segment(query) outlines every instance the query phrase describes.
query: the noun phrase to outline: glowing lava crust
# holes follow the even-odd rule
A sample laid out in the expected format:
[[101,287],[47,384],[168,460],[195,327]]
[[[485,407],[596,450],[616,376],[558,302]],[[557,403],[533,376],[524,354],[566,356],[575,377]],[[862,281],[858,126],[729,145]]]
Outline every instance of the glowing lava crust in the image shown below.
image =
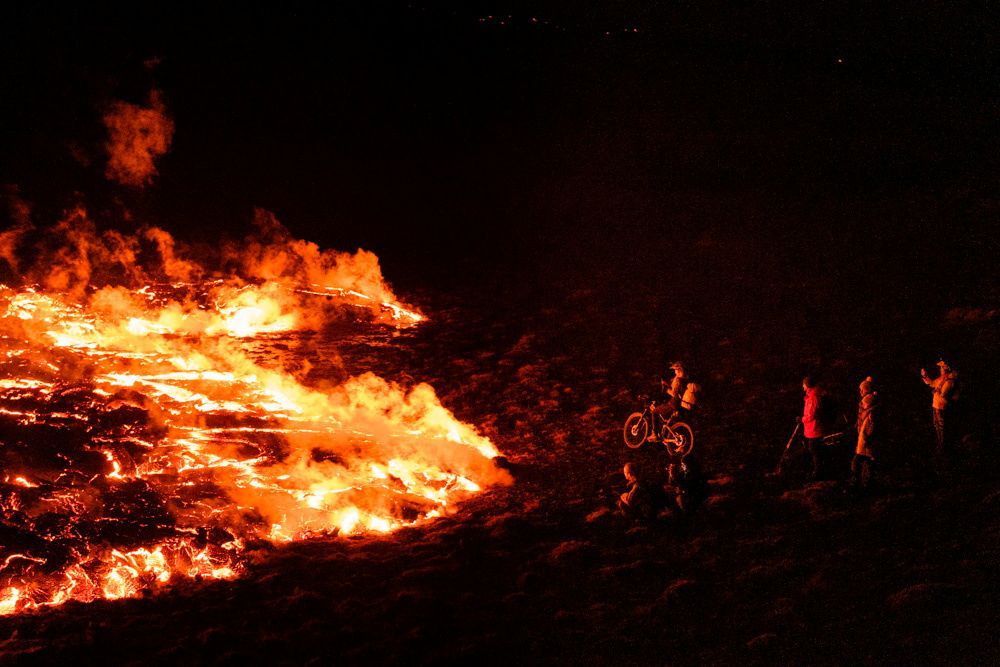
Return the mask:
[[251,244],[240,273],[212,273],[175,255],[172,239],[160,230],[147,230],[144,238],[158,249],[156,270],[110,272],[128,279],[96,285],[97,264],[127,266],[120,253],[121,237],[99,236],[89,228],[83,250],[78,239],[42,274],[25,272],[25,286],[0,288],[0,615],[76,600],[112,599],[142,595],[170,583],[175,577],[232,578],[242,573],[247,549],[262,542],[284,542],[318,535],[389,531],[443,514],[458,501],[509,478],[493,461],[498,453],[493,444],[444,408],[428,384],[404,388],[368,372],[332,386],[307,386],[301,353],[296,368],[283,368],[291,340],[307,351],[329,321],[346,319],[367,330],[418,325],[424,317],[399,303],[384,284],[374,254],[330,253],[300,241]]

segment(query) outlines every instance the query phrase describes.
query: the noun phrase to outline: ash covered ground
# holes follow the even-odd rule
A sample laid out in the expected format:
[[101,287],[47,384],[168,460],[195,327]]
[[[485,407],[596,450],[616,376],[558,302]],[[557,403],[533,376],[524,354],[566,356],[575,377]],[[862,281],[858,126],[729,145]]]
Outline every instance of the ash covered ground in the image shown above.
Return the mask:
[[[431,320],[398,336],[312,350],[316,383],[328,372],[373,371],[393,381],[430,383],[457,417],[480,428],[508,458],[515,483],[472,499],[454,515],[386,536],[319,539],[258,551],[246,575],[232,582],[185,582],[149,598],[84,604],[0,618],[0,656],[7,663],[90,661],[124,663],[421,663],[981,664],[997,662],[1000,512],[995,431],[998,389],[997,170],[995,17],[945,7],[774,12],[677,6],[658,10],[623,1],[593,12],[543,6],[502,24],[495,10],[346,10],[334,17],[296,12],[214,17],[192,29],[186,18],[160,23],[152,35],[118,28],[149,25],[138,17],[113,21],[35,18],[24,30],[11,19],[7,80],[25,95],[5,107],[5,175],[40,218],[67,205],[66,190],[83,187],[106,219],[129,213],[210,244],[215,226],[237,230],[254,204],[273,210],[300,236],[330,247],[364,246],[376,252],[393,287]],[[637,527],[612,513],[627,460],[654,477],[666,463],[657,449],[625,450],[620,426],[674,359],[684,359],[704,388],[695,444],[712,493],[697,512]],[[769,478],[801,407],[800,377],[816,370],[850,414],[858,382],[869,373],[880,381],[888,430],[877,492],[862,500],[844,496],[840,482],[805,483],[803,453],[787,480]],[[143,193],[97,193],[104,180],[86,148],[101,126],[82,120],[110,94],[144,98],[151,74],[117,74],[123,62],[145,56],[163,59],[155,78],[179,129],[155,187]],[[931,463],[930,398],[918,375],[944,353],[963,375],[962,433],[956,469],[942,474]]]

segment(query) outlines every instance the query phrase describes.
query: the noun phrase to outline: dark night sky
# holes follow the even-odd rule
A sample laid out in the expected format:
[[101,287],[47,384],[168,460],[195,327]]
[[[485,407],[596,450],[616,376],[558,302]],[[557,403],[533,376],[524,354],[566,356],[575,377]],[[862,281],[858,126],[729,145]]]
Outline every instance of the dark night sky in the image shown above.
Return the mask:
[[[2,10],[2,183],[17,184],[42,220],[56,216],[77,191],[113,225],[123,207],[184,237],[207,239],[222,229],[240,232],[256,205],[271,209],[297,234],[336,248],[371,247],[396,269],[425,279],[460,280],[470,271],[522,271],[529,277],[585,271],[612,278],[640,274],[680,248],[786,280],[802,263],[844,273],[847,284],[863,280],[874,263],[890,277],[944,252],[952,269],[960,258],[996,245],[997,109],[997,19],[975,3],[894,3],[884,8],[813,6],[801,3],[669,3],[603,2],[588,10],[576,4],[413,3],[317,9],[291,5],[237,11],[145,8],[119,13],[78,8],[59,12],[13,7]],[[153,86],[160,88],[177,127],[171,152],[161,160],[157,184],[140,193],[110,186],[102,177],[100,111],[112,98],[141,102]],[[867,254],[854,273],[843,262]],[[764,263],[740,265],[748,253]]]

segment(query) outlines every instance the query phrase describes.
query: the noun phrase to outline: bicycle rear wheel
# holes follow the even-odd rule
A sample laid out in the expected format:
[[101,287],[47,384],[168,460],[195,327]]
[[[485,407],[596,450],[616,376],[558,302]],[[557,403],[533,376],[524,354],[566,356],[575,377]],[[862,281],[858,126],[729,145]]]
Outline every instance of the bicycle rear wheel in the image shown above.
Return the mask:
[[637,412],[631,414],[626,420],[623,431],[624,441],[627,447],[632,448],[638,448],[646,441],[649,430],[649,425],[642,413]]
[[682,422],[678,422],[671,425],[673,436],[666,438],[664,442],[671,454],[683,457],[687,456],[692,451],[694,444],[694,435],[692,429],[688,424]]

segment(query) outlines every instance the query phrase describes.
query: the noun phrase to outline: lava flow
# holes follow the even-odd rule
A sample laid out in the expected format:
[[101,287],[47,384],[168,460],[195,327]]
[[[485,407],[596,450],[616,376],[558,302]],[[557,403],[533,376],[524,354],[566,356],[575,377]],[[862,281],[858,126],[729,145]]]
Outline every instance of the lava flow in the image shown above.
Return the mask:
[[[12,613],[73,600],[115,599],[147,594],[179,577],[227,579],[244,570],[246,551],[261,543],[290,541],[323,534],[383,533],[442,514],[457,501],[510,478],[492,460],[499,454],[491,442],[449,413],[426,383],[406,388],[367,372],[333,384],[307,380],[309,360],[286,364],[289,346],[313,350],[326,324],[347,319],[365,330],[418,326],[424,316],[399,303],[383,280],[374,254],[330,252],[291,238],[266,214],[257,221],[263,238],[224,247],[213,268],[182,258],[169,234],[153,228],[134,238],[112,232],[98,233],[79,210],[32,248],[33,268],[18,272],[23,284],[0,288],[0,613]],[[29,233],[6,233],[4,257],[15,271],[20,267],[12,248],[28,244]]]

